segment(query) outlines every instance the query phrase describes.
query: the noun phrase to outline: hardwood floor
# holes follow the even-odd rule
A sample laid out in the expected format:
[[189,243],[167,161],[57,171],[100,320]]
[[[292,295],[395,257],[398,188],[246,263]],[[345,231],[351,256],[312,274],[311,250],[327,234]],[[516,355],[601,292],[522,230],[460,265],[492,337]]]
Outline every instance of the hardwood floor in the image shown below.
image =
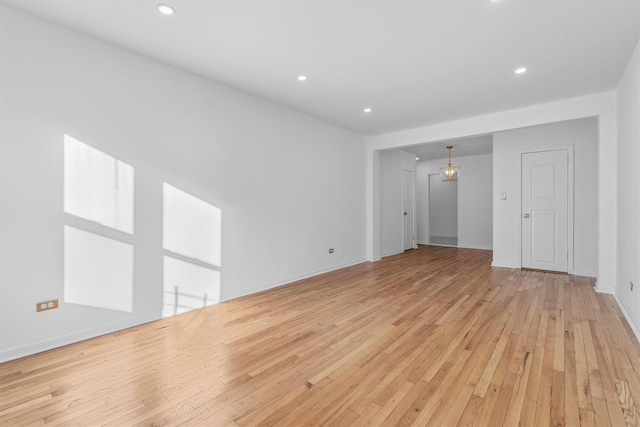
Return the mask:
[[640,425],[636,404],[640,401],[640,346],[611,296],[594,293],[592,278],[490,267],[491,251],[425,246],[375,263],[362,264],[247,297],[0,365],[0,425],[199,425],[216,426],[289,425],[371,426],[382,425],[488,426],[510,425],[537,426],[611,426]]

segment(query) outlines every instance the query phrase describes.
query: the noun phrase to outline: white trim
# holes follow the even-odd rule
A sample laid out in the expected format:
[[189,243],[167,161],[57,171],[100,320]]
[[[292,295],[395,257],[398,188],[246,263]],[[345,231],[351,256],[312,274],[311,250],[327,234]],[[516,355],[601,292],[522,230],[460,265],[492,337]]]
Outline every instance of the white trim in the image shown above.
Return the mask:
[[[405,213],[404,207],[406,202],[405,198],[406,190],[404,187],[406,182],[405,177],[405,173],[410,173],[411,175],[413,189],[411,213],[412,213],[412,235],[411,242],[405,242],[406,233],[404,216],[403,215],[402,228],[402,233],[403,249],[407,250],[416,248],[417,232],[416,198],[416,168],[414,165],[414,170],[408,170],[403,168],[402,175],[402,212]],[[401,156],[401,164],[404,165],[404,161]],[[414,158],[414,155],[410,156]]]
[[430,234],[430,236],[437,237],[454,238],[458,238],[458,235],[448,234]]
[[398,251],[395,251],[387,253],[381,254],[381,258],[387,257],[403,253],[404,251],[405,253],[405,249],[402,249]]
[[479,245],[469,244],[460,244],[456,245],[458,246],[441,244],[431,243],[427,241],[418,241],[418,244],[422,245],[435,246],[455,247],[469,249],[491,250],[493,250],[492,246]]
[[610,287],[602,286],[599,281],[600,280],[596,280],[596,284],[595,284],[594,288],[597,293],[600,293],[614,295],[616,294],[616,288],[614,287]]
[[616,293],[616,289],[615,288],[607,287],[601,287],[596,285],[594,288],[595,290],[595,292],[605,294],[614,295],[614,297]]
[[374,136],[368,138],[368,150],[383,150],[397,148],[405,148],[431,142],[468,137],[533,126],[588,117],[604,116],[611,120],[610,124],[615,125],[615,112],[616,90],[611,90],[604,92],[571,98],[493,113],[455,120]]
[[38,341],[10,348],[0,351],[0,363],[36,354],[45,351],[112,333],[120,331],[132,327],[136,327],[149,322],[160,320],[157,313],[147,313],[147,314],[107,324],[89,328],[53,338]]
[[631,314],[631,311],[624,301],[617,292],[614,292],[613,295],[625,318],[631,327],[637,339],[640,341],[640,324],[637,323],[635,319]]
[[[299,275],[289,277],[284,279],[254,287],[237,292],[224,293],[224,289],[221,302],[230,300],[261,292],[283,286],[301,280],[337,270],[366,262],[372,262],[365,259],[362,259],[353,261],[306,273]],[[228,284],[224,286],[229,286]]]
[[463,243],[459,243],[458,246],[460,248],[474,249],[485,250],[493,250],[493,247],[491,246],[483,245],[469,244]]
[[380,152],[370,149],[370,142],[367,138],[367,146],[366,155],[367,159],[366,170],[366,202],[367,206],[366,213],[366,259],[372,263],[380,259],[380,236],[379,231],[380,225],[379,217],[380,213],[379,204],[379,189],[380,173],[379,169],[380,157]]
[[[518,176],[520,181],[519,192],[520,205],[522,206],[522,157],[524,154],[566,150],[568,158],[567,171],[567,250],[568,254],[567,265],[567,273],[574,271],[574,202],[574,145],[565,145],[563,146],[551,146],[542,148],[528,149],[518,151],[520,159],[518,163]],[[520,249],[516,255],[519,266],[518,268],[522,268],[522,220],[518,221],[517,246]]]
[[580,276],[592,278],[597,278],[597,273],[593,271],[584,271],[572,270],[574,271],[570,271],[567,273],[572,275],[579,276]]
[[493,260],[491,265],[492,267],[511,268],[515,269],[519,269],[521,268],[520,266],[508,263],[504,263],[497,261]]

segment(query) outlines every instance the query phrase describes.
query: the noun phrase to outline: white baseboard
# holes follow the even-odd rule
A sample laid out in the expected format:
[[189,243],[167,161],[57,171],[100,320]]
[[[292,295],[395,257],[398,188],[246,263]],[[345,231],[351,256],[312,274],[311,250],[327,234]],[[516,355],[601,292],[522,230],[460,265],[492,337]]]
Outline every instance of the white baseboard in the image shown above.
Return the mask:
[[628,322],[632,329],[637,339],[640,341],[640,325],[633,316],[631,311],[624,301],[624,300],[619,297],[619,295],[616,291],[613,295],[624,316]]
[[427,240],[417,240],[417,244],[423,245],[442,246],[447,246],[463,248],[470,249],[493,250],[493,246],[478,245],[474,244],[460,243],[456,246],[450,245],[434,244]]
[[391,256],[403,253],[404,251],[404,249],[401,249],[401,250],[388,253],[382,254],[381,255],[382,258]]
[[[599,274],[592,271],[577,270],[573,270],[568,273],[573,275],[576,276],[590,277],[593,279],[597,278]],[[596,282],[596,289],[598,285]],[[601,292],[604,293],[610,293],[608,292]]]
[[[601,293],[605,294],[616,295],[616,288],[614,287],[607,287],[601,286],[597,281],[596,284],[594,288],[597,293]],[[591,276],[586,276],[589,277]]]
[[609,294],[614,295],[616,294],[616,289],[615,287],[605,286],[598,280],[597,279],[594,288],[597,293]]
[[242,291],[225,293],[222,297],[222,301],[226,301],[257,293],[289,284],[301,280],[340,269],[363,263],[368,261],[364,259],[361,259],[317,270],[303,274],[289,277],[284,279],[243,290]]
[[125,320],[89,328],[60,336],[10,348],[0,351],[0,363],[1,363],[60,347],[111,333],[153,321],[158,320],[157,314],[146,314]]
[[519,266],[514,264],[506,263],[498,261],[493,260],[491,266],[493,267],[512,268],[518,269],[521,267]]
[[463,248],[472,249],[489,250],[493,250],[493,246],[479,245],[467,243],[458,243],[458,247]]

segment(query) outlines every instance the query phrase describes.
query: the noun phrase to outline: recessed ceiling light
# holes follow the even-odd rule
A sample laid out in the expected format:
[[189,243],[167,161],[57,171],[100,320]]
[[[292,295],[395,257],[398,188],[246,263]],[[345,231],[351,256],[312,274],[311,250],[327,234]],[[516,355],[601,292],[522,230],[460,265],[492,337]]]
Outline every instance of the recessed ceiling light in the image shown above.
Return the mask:
[[515,70],[515,74],[522,74],[526,72],[527,70],[527,68],[526,67],[522,67],[520,68],[519,68]]
[[157,5],[158,10],[163,14],[168,15],[172,15],[175,11],[175,10],[172,6],[165,4],[161,3]]
[[300,75],[296,78],[300,81],[305,81],[307,80],[307,76],[303,75]]
[[369,113],[373,110],[370,108],[364,108],[363,112],[364,111],[365,113]]
[[419,157],[416,157],[416,160],[419,160]]

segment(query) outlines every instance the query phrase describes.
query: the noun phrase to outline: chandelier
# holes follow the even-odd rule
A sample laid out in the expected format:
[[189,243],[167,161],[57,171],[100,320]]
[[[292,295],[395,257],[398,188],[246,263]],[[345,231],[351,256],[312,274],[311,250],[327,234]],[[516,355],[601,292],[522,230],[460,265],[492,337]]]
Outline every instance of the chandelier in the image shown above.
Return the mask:
[[452,146],[446,146],[449,151],[449,159],[448,164],[440,168],[440,173],[441,181],[458,181],[460,172],[460,166],[451,163],[451,152]]

